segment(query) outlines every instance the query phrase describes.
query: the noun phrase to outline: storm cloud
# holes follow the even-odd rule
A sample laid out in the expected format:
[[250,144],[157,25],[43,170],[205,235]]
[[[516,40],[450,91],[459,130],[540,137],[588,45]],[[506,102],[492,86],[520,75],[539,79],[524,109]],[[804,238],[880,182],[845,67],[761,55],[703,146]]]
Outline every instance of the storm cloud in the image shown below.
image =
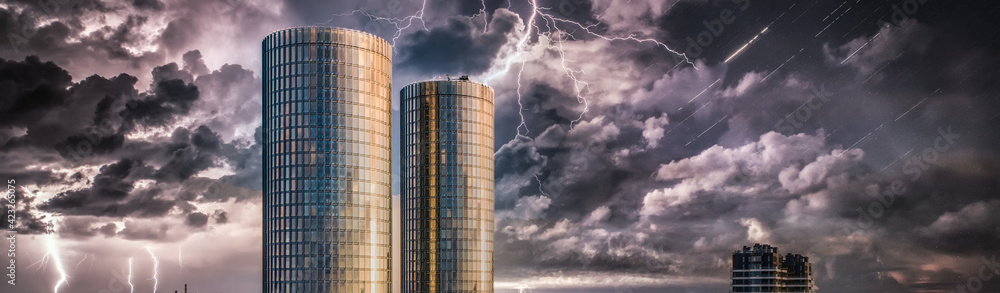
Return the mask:
[[[17,179],[17,218],[26,260],[40,259],[49,245],[62,248],[67,263],[78,261],[69,290],[101,291],[113,283],[131,258],[139,275],[152,273],[152,253],[160,257],[161,291],[188,283],[203,290],[259,292],[261,155],[259,40],[274,29],[296,25],[332,25],[364,30],[393,42],[395,92],[405,83],[446,75],[467,75],[495,89],[496,291],[513,292],[524,285],[540,292],[716,292],[728,290],[731,253],[744,245],[766,243],[810,257],[817,286],[828,292],[941,292],[968,285],[983,260],[996,255],[999,170],[995,68],[1000,65],[996,3],[883,0],[854,3],[743,1],[426,1],[246,1],[140,0],[132,1],[75,1],[48,11],[31,1],[12,1],[0,7],[0,35],[9,36],[0,51],[0,105],[0,176]],[[21,292],[48,291],[54,278],[26,278]],[[1000,283],[984,281],[981,291],[1000,291]],[[222,247],[216,243],[251,243]]]

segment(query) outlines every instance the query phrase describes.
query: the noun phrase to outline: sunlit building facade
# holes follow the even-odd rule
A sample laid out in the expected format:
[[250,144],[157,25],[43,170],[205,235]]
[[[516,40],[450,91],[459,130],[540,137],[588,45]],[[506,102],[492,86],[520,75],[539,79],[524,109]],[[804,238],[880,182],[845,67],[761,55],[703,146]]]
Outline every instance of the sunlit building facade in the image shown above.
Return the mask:
[[391,243],[391,47],[385,40],[363,32],[346,29],[323,27],[299,27],[276,31],[265,37],[262,43],[263,123],[263,292],[389,292],[391,287],[390,247]]
[[493,292],[493,242],[494,230],[493,89],[464,77],[457,80],[439,80],[420,82],[405,86],[401,91],[401,149],[402,261],[402,292]]

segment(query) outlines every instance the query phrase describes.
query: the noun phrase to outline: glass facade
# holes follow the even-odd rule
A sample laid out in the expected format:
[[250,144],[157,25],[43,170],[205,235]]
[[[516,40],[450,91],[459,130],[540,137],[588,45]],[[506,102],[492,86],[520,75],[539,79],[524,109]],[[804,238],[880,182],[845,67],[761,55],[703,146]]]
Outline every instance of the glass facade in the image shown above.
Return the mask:
[[420,82],[408,85],[401,90],[401,150],[402,260],[402,292],[493,292],[493,243],[494,229],[493,90],[485,85],[462,79],[458,80]]
[[391,226],[391,47],[385,40],[366,33],[347,29],[320,27],[301,27],[279,30],[265,37],[262,43],[263,123],[263,292],[389,292],[391,276],[390,258]]

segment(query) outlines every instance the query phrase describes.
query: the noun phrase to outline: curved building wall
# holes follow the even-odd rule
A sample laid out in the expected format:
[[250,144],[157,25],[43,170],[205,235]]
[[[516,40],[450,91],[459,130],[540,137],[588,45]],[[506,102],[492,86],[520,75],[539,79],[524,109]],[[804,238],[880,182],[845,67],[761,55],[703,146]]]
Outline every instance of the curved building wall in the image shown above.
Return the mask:
[[493,90],[485,85],[464,80],[418,82],[408,85],[401,90],[401,147],[402,263],[402,292],[493,292],[494,179],[493,140]]
[[386,41],[370,34],[346,29],[322,27],[300,27],[279,30],[265,37],[262,43],[263,123],[263,292],[390,292],[391,194],[391,47]]

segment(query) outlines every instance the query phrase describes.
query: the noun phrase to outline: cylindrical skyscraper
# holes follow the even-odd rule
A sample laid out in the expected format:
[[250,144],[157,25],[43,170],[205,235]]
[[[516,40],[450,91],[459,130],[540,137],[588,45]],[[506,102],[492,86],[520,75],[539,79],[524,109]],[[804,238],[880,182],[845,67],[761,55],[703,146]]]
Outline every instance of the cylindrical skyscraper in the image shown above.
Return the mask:
[[493,139],[493,90],[488,86],[470,81],[464,77],[457,80],[440,80],[420,82],[405,86],[401,91],[401,153],[402,257],[402,292],[436,293],[441,292],[493,292],[494,180]]
[[262,43],[263,129],[263,292],[390,292],[391,196],[391,47],[385,40],[363,32],[346,29],[321,27],[300,27],[280,30],[265,37]]

